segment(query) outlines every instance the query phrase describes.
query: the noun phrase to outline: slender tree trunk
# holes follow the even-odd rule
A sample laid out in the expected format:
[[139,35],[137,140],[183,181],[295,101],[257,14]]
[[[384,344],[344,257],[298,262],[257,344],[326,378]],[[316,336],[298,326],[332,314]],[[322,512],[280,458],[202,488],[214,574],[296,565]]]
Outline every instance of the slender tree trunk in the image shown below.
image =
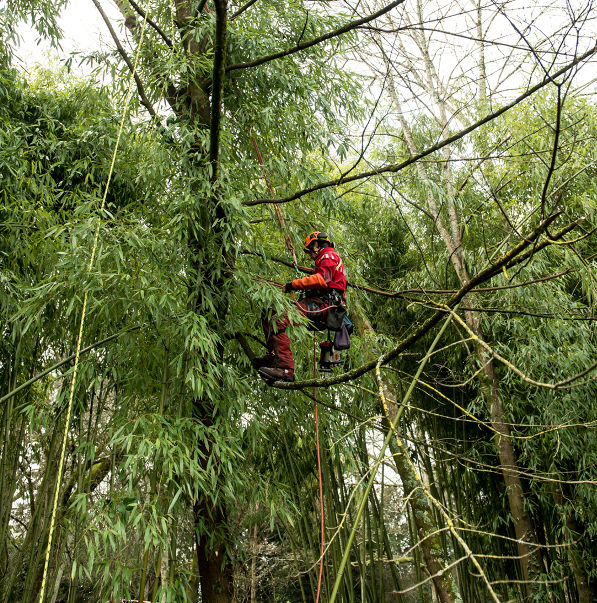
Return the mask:
[[[541,568],[540,554],[531,550],[528,543],[533,543],[535,539],[531,518],[525,508],[524,493],[518,471],[515,452],[511,442],[509,428],[504,419],[504,410],[499,391],[499,384],[492,359],[488,359],[484,349],[478,345],[475,351],[476,360],[484,367],[479,379],[488,404],[493,428],[500,434],[496,442],[497,451],[501,469],[504,479],[516,537],[522,577],[525,582],[532,578],[533,573],[539,573]],[[461,286],[465,285],[470,279],[464,260],[462,234],[454,200],[454,190],[449,162],[446,162],[446,181],[449,230],[444,224],[430,186],[428,196],[428,208],[440,235],[450,255],[450,259]],[[408,123],[404,118],[391,71],[392,67],[386,59],[386,68],[389,72],[388,87],[391,99],[395,107],[411,154],[416,155],[418,150]],[[433,94],[440,108],[442,131],[444,139],[449,136],[446,108],[437,92]],[[474,312],[466,312],[466,321],[469,327],[480,339],[485,339]],[[433,89],[434,75],[427,48],[423,39],[421,51],[426,58],[429,86]],[[417,163],[418,174],[424,182],[430,184],[426,168],[423,163]],[[525,587],[527,597],[531,592],[531,587],[528,582]],[[467,306],[474,307],[474,300],[467,298]]]
[[56,601],[63,573],[65,568],[66,562],[63,562],[60,566],[57,573],[54,584],[53,594],[52,596],[51,603],[55,603]]
[[[591,603],[597,599],[597,584],[594,580],[592,589],[582,559],[582,546],[577,542],[569,544],[569,553],[575,581],[577,589],[579,603]],[[583,536],[586,531],[579,521],[578,522],[571,507],[566,509],[566,502],[562,484],[552,481],[551,486],[553,499],[564,521],[566,536],[572,541],[577,540]]]
[[[160,559],[159,568],[156,564],[156,581],[158,578],[158,571],[161,579],[161,584],[164,589],[169,586],[169,563],[170,563],[168,547],[164,547],[161,554]],[[166,594],[164,591],[162,594],[161,602],[166,603]]]
[[[478,345],[477,350],[478,361],[484,366],[482,373],[479,377],[485,396],[489,403],[492,426],[498,434],[495,442],[500,462],[500,467],[503,476],[517,542],[517,550],[520,557],[520,567],[527,597],[531,596],[532,588],[532,577],[541,573],[542,567],[540,551],[531,545],[536,541],[535,533],[530,516],[525,507],[525,498],[517,463],[516,455],[510,436],[510,430],[504,418],[504,409],[499,390],[499,382],[495,372],[495,366],[492,360],[488,359],[485,350]],[[472,312],[467,315],[467,322],[472,331],[480,338],[484,340],[483,334]]]
[[258,531],[257,525],[255,525],[253,531],[252,546],[251,550],[252,554],[251,561],[251,603],[256,603],[256,592],[257,588],[256,573],[257,545],[257,541]]
[[[454,603],[457,599],[457,590],[455,581],[450,571],[443,571],[448,564],[435,521],[432,510],[424,493],[418,486],[417,480],[405,458],[403,453],[394,441],[390,441],[390,446],[395,466],[403,485],[405,497],[409,497],[409,502],[426,568],[431,576],[435,591],[441,603]],[[387,399],[389,416],[385,421],[394,421],[398,408],[394,396],[388,391]]]
[[[453,603],[459,599],[457,586],[451,571],[444,571],[448,564],[448,560],[442,545],[433,513],[425,494],[418,486],[417,479],[396,442],[393,438],[390,442],[390,448],[395,467],[403,484],[404,497],[408,498],[414,520],[416,532],[427,570],[432,579],[435,592],[441,603]],[[388,417],[382,408],[385,430],[390,429],[390,424],[395,420],[398,410],[397,399],[386,380],[382,377],[386,398],[388,402]],[[366,331],[373,332],[371,325],[365,317],[361,317],[363,327]],[[372,349],[372,356],[377,354],[376,350]]]

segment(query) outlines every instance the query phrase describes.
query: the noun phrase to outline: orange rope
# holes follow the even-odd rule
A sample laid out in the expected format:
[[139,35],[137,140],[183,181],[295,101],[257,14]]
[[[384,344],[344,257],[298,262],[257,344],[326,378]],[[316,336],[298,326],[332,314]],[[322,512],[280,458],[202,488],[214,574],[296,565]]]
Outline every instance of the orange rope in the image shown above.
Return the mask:
[[[293,244],[291,239],[287,232],[285,222],[279,205],[274,203],[273,206],[282,231],[286,246],[291,255],[295,269],[298,271],[298,264]],[[264,161],[259,149],[255,136],[254,137],[252,127],[250,127],[251,137],[254,148],[260,165],[262,166],[267,187],[272,197],[275,197],[275,191],[269,180],[267,170],[264,166]]]
[[[320,563],[316,601],[315,603],[319,603],[323,569],[324,543],[325,536],[324,521],[323,491],[322,482],[322,477],[320,451],[318,420],[317,387],[314,387],[314,406],[315,420],[316,442],[317,451],[318,473],[319,482],[320,502],[321,532]],[[317,378],[316,369],[316,335],[314,332],[313,341],[313,364],[314,378]]]
[[[319,603],[320,598],[323,569],[324,546],[325,536],[323,494],[322,475],[320,452],[318,420],[317,388],[314,388],[314,396],[315,400],[314,405],[316,440],[320,500],[321,534],[320,563],[318,582],[317,594],[315,603]],[[274,203],[273,205],[284,239],[287,248],[291,255],[295,269],[299,275],[298,264],[293,244],[291,239],[287,232],[285,222],[279,205]],[[267,187],[272,197],[275,197],[275,191],[269,180],[267,170],[264,166],[264,161],[255,138],[252,127],[250,129],[252,142],[259,162],[263,170]],[[314,356],[313,363],[314,379],[317,375],[316,352],[316,336],[314,332],[313,345]],[[284,286],[274,281],[260,277],[256,278],[261,281],[268,282],[279,287]],[[322,310],[309,311],[300,306],[301,313],[316,313]],[[299,307],[299,303],[292,293],[292,298],[295,304]],[[338,306],[329,306],[329,308]]]

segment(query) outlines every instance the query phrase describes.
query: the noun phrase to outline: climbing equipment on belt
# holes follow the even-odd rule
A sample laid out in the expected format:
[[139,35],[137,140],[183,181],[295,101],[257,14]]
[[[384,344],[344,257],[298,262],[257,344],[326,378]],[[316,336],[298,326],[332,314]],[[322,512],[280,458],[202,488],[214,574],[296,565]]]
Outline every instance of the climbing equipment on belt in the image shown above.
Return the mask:
[[318,343],[321,351],[319,362],[319,368],[320,372],[328,373],[332,372],[332,369],[336,367],[344,364],[344,360],[340,356],[340,352],[334,348],[334,343],[330,340],[328,334],[328,340]]

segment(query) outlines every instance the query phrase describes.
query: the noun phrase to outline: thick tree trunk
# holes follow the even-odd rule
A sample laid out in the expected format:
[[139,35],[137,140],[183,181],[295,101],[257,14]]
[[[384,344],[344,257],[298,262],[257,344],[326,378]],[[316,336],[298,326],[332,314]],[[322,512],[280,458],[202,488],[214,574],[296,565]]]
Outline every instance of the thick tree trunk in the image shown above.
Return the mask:
[[[216,307],[216,311],[208,310],[202,304],[202,287],[211,282],[213,291],[224,292],[224,276],[215,281],[212,277],[213,262],[221,251],[217,244],[228,220],[217,197],[219,170],[219,144],[226,57],[227,0],[215,0],[215,34],[213,40],[213,69],[211,77],[193,78],[184,86],[177,90],[170,80],[166,80],[167,100],[180,118],[210,131],[209,155],[201,155],[203,143],[200,139],[194,147],[196,154],[190,157],[193,170],[201,171],[210,163],[212,192],[209,196],[197,201],[197,210],[191,221],[188,236],[188,248],[192,270],[196,276],[196,284],[189,288],[190,309],[198,314],[211,316],[215,332],[224,321],[227,311],[225,296],[211,300]],[[213,506],[199,490],[193,509],[196,538],[196,559],[203,603],[229,603],[233,598],[233,576],[231,560],[225,553],[232,543],[227,524],[227,510],[221,498],[218,504]],[[174,0],[176,11],[176,23],[186,58],[192,66],[204,63],[211,38],[197,39],[197,21],[203,18],[206,13],[196,11],[200,4],[185,0]],[[196,399],[193,403],[193,415],[207,430],[215,424],[212,400]],[[138,26],[136,17],[120,2],[121,11],[126,18],[125,24],[135,37]],[[202,442],[196,442],[205,467],[211,455],[211,449]],[[190,586],[192,600],[197,596],[197,584],[193,582]],[[224,258],[230,266],[233,262],[231,258]],[[203,362],[213,362],[204,358]]]
[[[214,281],[210,264],[222,250],[216,246],[229,222],[218,197],[220,127],[226,56],[227,10],[227,0],[215,0],[215,24],[213,72],[211,82],[205,83],[203,88],[191,82],[187,91],[187,116],[198,117],[210,131],[210,141],[209,156],[199,161],[208,160],[211,167],[210,183],[213,187],[211,196],[205,200],[204,222],[199,229],[191,225],[189,245],[193,270],[197,276],[197,283],[212,283],[213,290],[221,294],[221,298],[215,298],[214,329],[218,331],[227,314],[224,275]],[[193,510],[196,540],[196,552],[202,603],[230,603],[234,597],[233,567],[229,552],[233,541],[227,521],[227,510],[223,497],[219,497],[217,504],[212,503],[208,494],[198,491],[198,498],[193,505]],[[208,431],[216,423],[213,401],[206,399],[195,399],[194,404],[194,415]],[[204,52],[206,41],[197,43],[193,31],[182,32],[185,51],[191,57],[199,59]],[[198,15],[193,15],[191,3],[186,0],[177,0],[177,13],[180,24],[190,24]],[[196,443],[203,464],[206,469],[214,448],[202,440]],[[197,314],[205,314],[206,310],[202,302],[201,284],[196,289],[188,291],[191,299],[195,297],[194,310]],[[218,365],[222,367],[223,349],[218,349]],[[234,260],[225,256],[226,263],[231,266]]]
[[[201,603],[230,603],[234,598],[233,567],[229,552],[232,545],[232,539],[227,519],[227,511],[223,496],[219,496],[217,505],[212,503],[209,494],[198,491],[198,498],[193,505],[193,514],[195,530],[197,564],[201,589]],[[206,429],[210,431],[214,424],[212,407],[208,400],[195,400],[196,416]],[[203,469],[207,471],[213,448],[202,438],[197,444],[199,456],[202,460]],[[215,465],[217,471],[217,461]]]
[[201,588],[201,603],[230,603],[234,598],[233,568],[230,557],[226,550],[226,540],[221,536],[228,533],[227,517],[223,512],[223,506],[212,506],[203,501],[195,504],[193,509],[194,513],[195,525],[203,524],[203,534],[197,537],[196,542],[197,548],[198,566]]

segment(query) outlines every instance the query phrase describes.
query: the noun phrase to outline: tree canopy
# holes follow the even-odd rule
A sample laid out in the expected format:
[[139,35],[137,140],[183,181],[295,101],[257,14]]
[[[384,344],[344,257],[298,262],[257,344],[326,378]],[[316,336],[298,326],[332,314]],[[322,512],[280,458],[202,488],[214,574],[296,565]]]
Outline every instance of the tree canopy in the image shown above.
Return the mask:
[[[100,0],[94,0],[111,49],[60,54],[62,2],[12,0],[1,10],[0,105],[0,401],[0,599],[1,603],[138,601],[344,603],[523,601],[593,601],[597,599],[595,400],[597,396],[595,185],[594,10],[591,4],[554,3],[546,5],[397,2],[334,3],[206,0],[117,0],[120,19],[110,19]],[[305,235],[315,230],[329,233],[348,273],[347,309],[355,328],[342,366],[327,374],[317,368],[317,344],[330,334],[313,330],[282,285],[313,271],[300,254]],[[262,314],[287,312],[296,366],[296,381],[264,383],[250,361],[264,350]],[[56,59],[29,71],[21,68],[19,34],[27,23],[56,48]]]

